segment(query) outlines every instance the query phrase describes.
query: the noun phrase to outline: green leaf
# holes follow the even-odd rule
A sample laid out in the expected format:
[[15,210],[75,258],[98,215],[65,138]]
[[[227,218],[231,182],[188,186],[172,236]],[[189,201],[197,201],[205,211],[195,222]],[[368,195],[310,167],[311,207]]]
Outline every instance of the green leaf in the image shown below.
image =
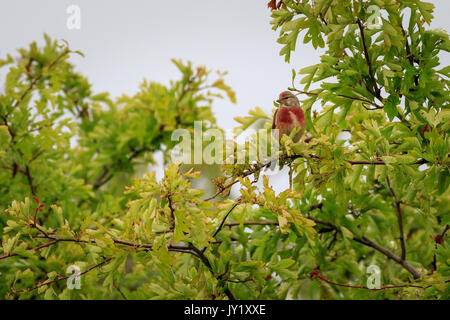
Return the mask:
[[385,100],[384,109],[388,116],[391,121],[398,115],[397,106],[398,105],[400,101],[397,95],[391,95],[388,97],[389,98]]

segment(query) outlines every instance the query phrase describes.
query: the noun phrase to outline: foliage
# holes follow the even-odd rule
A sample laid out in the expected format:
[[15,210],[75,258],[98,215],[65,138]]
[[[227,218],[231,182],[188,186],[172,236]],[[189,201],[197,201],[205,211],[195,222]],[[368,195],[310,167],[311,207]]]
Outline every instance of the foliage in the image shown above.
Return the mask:
[[[174,61],[183,77],[167,86],[145,80],[136,95],[112,99],[106,94],[93,94],[89,83],[67,60],[73,52],[46,37],[45,47],[39,48],[35,43],[0,62],[0,66],[10,66],[0,100],[0,196],[2,248],[0,252],[0,296],[4,298],[75,299],[287,299],[449,299],[450,253],[447,232],[450,220],[448,67],[440,67],[438,54],[450,48],[446,31],[426,29],[432,18],[433,5],[419,0],[374,0],[370,1],[332,0],[286,0],[272,5],[272,27],[280,31],[281,55],[289,60],[300,34],[316,48],[326,48],[319,64],[293,72],[293,91],[306,97],[302,102],[310,136],[295,144],[288,136],[281,139],[280,162],[294,171],[293,188],[276,195],[263,171],[272,163],[224,164],[222,176],[215,180],[218,192],[209,197],[190,185],[201,173],[183,169],[177,162],[168,165],[160,182],[152,172],[139,177],[158,150],[164,152],[166,161],[174,145],[170,135],[177,127],[193,131],[193,121],[206,120],[203,126],[216,128],[211,108],[212,100],[224,92],[233,103],[236,95],[225,83],[221,72],[215,81],[205,68]],[[72,264],[82,268],[82,290],[66,289],[66,268]],[[366,288],[367,268],[373,264],[381,268],[382,286],[378,291]],[[239,117],[238,134],[259,120],[271,118],[258,108],[247,117]],[[381,25],[370,26],[372,4],[381,8]],[[239,197],[235,200],[227,197],[231,187],[239,184]],[[301,90],[294,87],[297,75],[302,75]],[[315,103],[322,105],[321,113],[311,112]],[[255,185],[261,175],[262,187]]]

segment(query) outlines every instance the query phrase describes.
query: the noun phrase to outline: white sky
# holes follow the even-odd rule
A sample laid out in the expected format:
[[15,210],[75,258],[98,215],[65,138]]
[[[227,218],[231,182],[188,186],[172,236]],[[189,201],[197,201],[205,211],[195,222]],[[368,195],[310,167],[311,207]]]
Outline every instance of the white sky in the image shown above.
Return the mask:
[[[54,38],[67,40],[73,50],[82,50],[86,58],[75,56],[71,59],[79,71],[86,76],[92,84],[95,92],[109,91],[114,97],[124,93],[133,94],[144,77],[149,79],[167,84],[172,79],[178,79],[178,72],[171,62],[170,58],[179,58],[192,61],[196,64],[206,65],[210,69],[228,71],[227,82],[237,93],[238,105],[233,105],[227,100],[216,102],[213,107],[219,126],[225,129],[234,128],[237,124],[232,118],[248,114],[248,110],[260,105],[269,115],[273,106],[272,102],[290,83],[292,67],[298,70],[306,66],[319,62],[319,54],[309,45],[304,45],[300,38],[290,66],[279,55],[280,45],[276,43],[277,35],[270,27],[270,13],[266,5],[269,0],[151,0],[147,1],[135,0],[20,0],[10,1],[2,0],[0,7],[0,58],[37,39],[42,44],[44,31]],[[449,29],[450,0],[428,0],[436,5],[435,19],[431,27]],[[65,10],[73,3],[81,8],[81,30],[69,30],[66,26],[68,15]],[[447,53],[441,61],[443,65],[449,65],[450,58]]]

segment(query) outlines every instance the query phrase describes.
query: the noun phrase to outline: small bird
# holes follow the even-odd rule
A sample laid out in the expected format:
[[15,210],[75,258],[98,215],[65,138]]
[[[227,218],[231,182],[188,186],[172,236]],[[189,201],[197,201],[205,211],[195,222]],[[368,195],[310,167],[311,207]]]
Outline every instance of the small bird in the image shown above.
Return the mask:
[[300,128],[298,132],[293,139],[294,142],[299,142],[305,131],[305,118],[304,113],[300,105],[298,98],[292,93],[288,91],[284,91],[279,95],[279,99],[275,102],[279,103],[279,108],[275,112],[273,119],[272,129],[279,129],[279,140],[285,134],[289,136],[292,131],[296,128]]

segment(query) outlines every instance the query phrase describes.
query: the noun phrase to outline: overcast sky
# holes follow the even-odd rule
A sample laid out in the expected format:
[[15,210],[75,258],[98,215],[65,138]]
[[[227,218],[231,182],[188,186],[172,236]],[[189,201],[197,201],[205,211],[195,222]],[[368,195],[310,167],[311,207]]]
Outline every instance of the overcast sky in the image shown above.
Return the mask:
[[[227,81],[237,93],[238,105],[232,105],[228,100],[215,102],[213,109],[222,129],[229,129],[238,125],[232,118],[247,114],[248,110],[260,105],[269,114],[273,106],[272,102],[280,92],[290,86],[291,68],[298,70],[306,66],[319,62],[319,54],[309,45],[304,45],[299,41],[290,66],[279,55],[280,45],[276,44],[277,34],[270,28],[270,13],[266,5],[269,0],[148,0],[18,0],[10,1],[2,0],[0,7],[0,56],[2,57],[35,40],[42,42],[44,32],[57,39],[66,39],[73,50],[81,50],[86,58],[75,56],[70,59],[93,85],[95,92],[109,91],[114,97],[124,93],[133,94],[144,77],[151,80],[167,84],[172,79],[178,79],[178,72],[171,62],[170,58],[180,58],[215,69],[229,72]],[[435,19],[431,27],[449,29],[450,0],[428,0],[436,5]],[[68,15],[65,10],[73,4],[81,8],[81,30],[69,30],[66,25]],[[443,65],[448,65],[450,60],[448,54],[442,58]]]

